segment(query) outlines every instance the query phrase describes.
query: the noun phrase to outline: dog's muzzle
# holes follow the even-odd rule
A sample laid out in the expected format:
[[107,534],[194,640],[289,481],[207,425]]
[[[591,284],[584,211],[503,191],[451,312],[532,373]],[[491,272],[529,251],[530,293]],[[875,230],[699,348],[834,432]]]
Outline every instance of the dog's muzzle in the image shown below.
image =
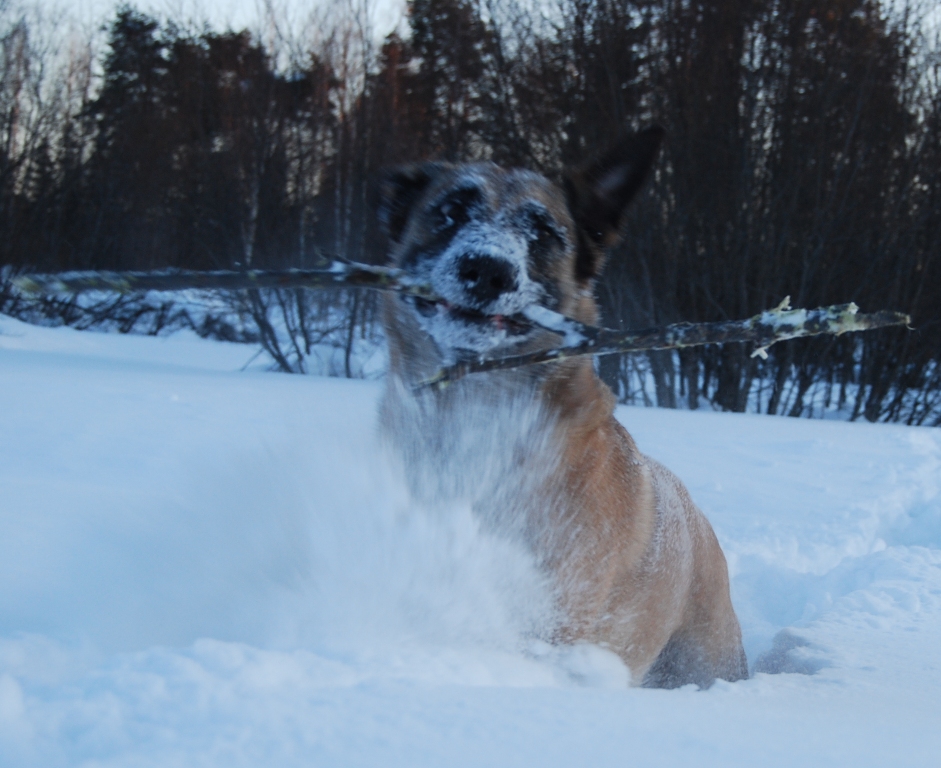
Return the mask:
[[451,352],[463,351],[481,355],[508,343],[516,343],[533,330],[532,323],[522,315],[523,308],[537,299],[530,280],[515,261],[476,243],[464,243],[441,255],[429,266],[428,279],[439,298],[431,299],[413,296],[401,298],[412,307],[421,329],[435,340],[440,350]]
[[477,308],[480,309],[496,301],[502,294],[516,292],[519,286],[514,266],[507,261],[485,254],[472,252],[461,256],[456,263],[457,274],[462,287]]

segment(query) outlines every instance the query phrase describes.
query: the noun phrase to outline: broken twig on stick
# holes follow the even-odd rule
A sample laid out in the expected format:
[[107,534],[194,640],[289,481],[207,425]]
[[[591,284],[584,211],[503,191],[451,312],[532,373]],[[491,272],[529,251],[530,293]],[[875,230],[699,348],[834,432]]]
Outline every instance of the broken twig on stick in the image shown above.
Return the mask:
[[[734,342],[751,342],[758,345],[752,356],[766,357],[766,350],[774,343],[791,338],[862,331],[891,326],[909,326],[910,316],[890,310],[861,315],[853,303],[807,310],[790,308],[788,297],[776,308],[744,320],[707,323],[682,323],[644,330],[623,332],[585,325],[548,309],[535,305],[509,320],[550,331],[563,337],[561,346],[525,354],[465,361],[443,369],[417,388],[441,387],[474,373],[549,363],[586,355],[606,355],[640,351],[673,349],[710,344]],[[400,269],[335,261],[326,268],[310,270],[286,270],[127,272],[98,271],[19,276],[12,281],[21,290],[31,293],[79,293],[87,291],[174,291],[190,289],[238,290],[264,288],[362,288],[414,295],[435,302],[442,302],[429,285],[413,281]]]

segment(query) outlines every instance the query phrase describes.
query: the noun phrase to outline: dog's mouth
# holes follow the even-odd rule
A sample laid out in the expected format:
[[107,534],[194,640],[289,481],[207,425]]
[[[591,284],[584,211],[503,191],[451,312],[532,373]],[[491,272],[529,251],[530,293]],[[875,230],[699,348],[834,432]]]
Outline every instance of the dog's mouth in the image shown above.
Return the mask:
[[411,303],[417,313],[422,317],[429,320],[438,317],[444,317],[461,324],[484,331],[489,329],[495,332],[504,331],[507,336],[513,337],[525,335],[533,329],[533,324],[522,315],[487,314],[478,310],[453,304],[443,299],[431,300],[416,296],[404,297]]

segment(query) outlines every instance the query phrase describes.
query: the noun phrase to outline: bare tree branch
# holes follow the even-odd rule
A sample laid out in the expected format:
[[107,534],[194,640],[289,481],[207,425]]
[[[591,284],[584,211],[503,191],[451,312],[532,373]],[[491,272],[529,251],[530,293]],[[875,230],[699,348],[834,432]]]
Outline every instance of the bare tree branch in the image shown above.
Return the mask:
[[903,313],[884,311],[859,315],[857,306],[852,303],[808,310],[789,308],[789,296],[776,308],[744,320],[709,323],[681,323],[638,331],[622,332],[582,325],[564,317],[562,322],[540,322],[533,317],[528,317],[535,324],[565,336],[562,346],[521,355],[465,361],[441,370],[433,377],[419,384],[416,389],[441,388],[469,374],[555,362],[586,355],[606,355],[649,350],[680,349],[686,347],[734,342],[752,342],[758,345],[752,356],[765,357],[767,348],[778,341],[801,337],[862,331],[891,326],[910,326],[910,317]]
[[335,261],[324,269],[314,269],[219,271],[199,271],[181,270],[154,272],[78,271],[53,274],[24,274],[13,279],[14,285],[24,292],[38,294],[74,294],[91,291],[115,291],[121,293],[140,291],[174,291],[190,289],[217,290],[239,290],[265,288],[364,288],[399,292],[434,300],[438,299],[428,286],[412,281],[399,269]]

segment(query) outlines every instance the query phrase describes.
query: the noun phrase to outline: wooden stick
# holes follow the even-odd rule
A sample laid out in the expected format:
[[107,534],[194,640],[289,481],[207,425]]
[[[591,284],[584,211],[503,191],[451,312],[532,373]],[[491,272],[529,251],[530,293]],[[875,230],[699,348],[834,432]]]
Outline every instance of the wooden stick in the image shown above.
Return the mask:
[[737,342],[752,342],[758,345],[752,356],[767,357],[767,349],[776,342],[799,337],[862,331],[891,326],[910,326],[910,316],[898,312],[884,311],[861,315],[854,303],[836,305],[809,310],[789,308],[789,296],[776,308],[744,320],[707,323],[681,323],[638,331],[621,332],[578,324],[566,318],[553,329],[548,323],[534,323],[567,337],[561,346],[520,355],[467,361],[442,369],[433,377],[419,384],[416,389],[441,388],[470,374],[555,362],[586,355],[604,355],[651,350],[675,349],[710,344]]
[[[765,357],[767,348],[778,341],[799,337],[862,331],[891,326],[910,326],[910,316],[901,313],[885,311],[861,315],[854,303],[812,309],[790,309],[788,297],[778,307],[745,320],[708,323],[683,323],[637,331],[622,332],[585,325],[536,304],[511,320],[519,323],[548,330],[563,337],[561,346],[525,354],[465,361],[444,369],[417,387],[443,387],[470,374],[554,362],[585,355],[604,355],[638,351],[672,349],[729,342],[753,342],[758,346],[753,355]],[[22,275],[13,279],[15,287],[30,293],[79,293],[89,291],[176,291],[190,289],[238,290],[264,288],[362,288],[403,293],[434,301],[441,301],[429,285],[413,281],[401,269],[335,261],[325,268],[309,270],[286,270],[126,272],[99,271]]]
[[429,286],[412,281],[400,269],[334,261],[327,268],[303,270],[192,271],[182,270],[155,272],[78,271],[53,274],[24,274],[13,279],[13,284],[24,292],[38,294],[74,294],[91,291],[112,291],[123,293],[138,291],[177,291],[190,289],[211,290],[239,290],[265,288],[363,288],[404,293],[433,300],[437,298]]

